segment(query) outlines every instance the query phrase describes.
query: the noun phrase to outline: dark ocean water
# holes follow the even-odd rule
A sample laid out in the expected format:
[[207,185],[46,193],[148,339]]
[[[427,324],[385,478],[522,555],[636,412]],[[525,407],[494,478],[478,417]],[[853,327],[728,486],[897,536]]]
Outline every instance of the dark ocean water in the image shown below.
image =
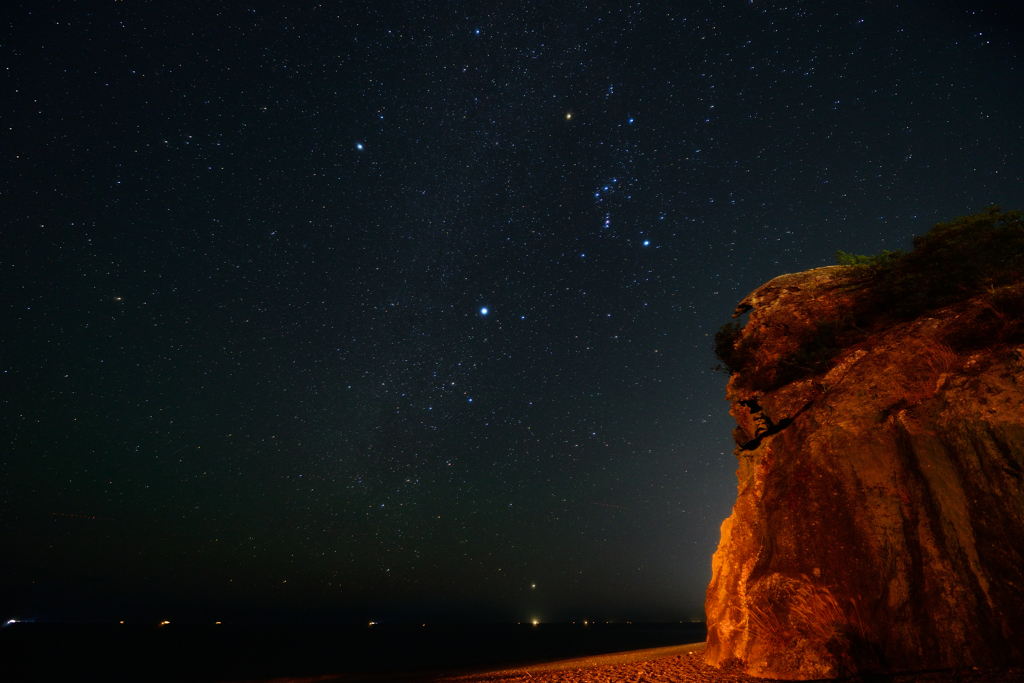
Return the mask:
[[611,624],[469,625],[284,626],[248,625],[96,625],[19,623],[0,629],[0,679],[15,681],[227,681],[343,674],[362,674],[400,678],[407,672],[467,670],[555,660],[590,655],[704,641],[706,633],[704,624]]

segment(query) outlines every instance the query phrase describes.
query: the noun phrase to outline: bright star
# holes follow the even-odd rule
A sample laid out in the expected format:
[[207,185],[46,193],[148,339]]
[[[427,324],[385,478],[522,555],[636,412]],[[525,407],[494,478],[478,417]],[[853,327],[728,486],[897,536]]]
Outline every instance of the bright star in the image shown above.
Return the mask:
[[650,242],[645,240],[643,244],[645,246],[649,246]]
[[363,150],[364,147],[362,143],[357,142],[356,145],[355,144],[357,150]]
[[480,309],[480,314],[486,316],[488,313],[488,308],[484,307]]

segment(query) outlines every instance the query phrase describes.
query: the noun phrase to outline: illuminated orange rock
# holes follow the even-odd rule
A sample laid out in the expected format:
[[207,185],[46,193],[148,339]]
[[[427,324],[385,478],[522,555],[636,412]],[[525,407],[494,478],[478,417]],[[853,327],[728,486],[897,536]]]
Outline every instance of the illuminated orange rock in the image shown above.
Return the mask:
[[[1024,348],[992,338],[961,343],[986,320],[989,330],[1001,313],[990,306],[991,292],[912,320],[880,327],[832,357],[825,372],[788,381],[785,360],[812,338],[822,321],[840,318],[862,295],[851,269],[838,266],[778,277],[749,295],[736,310],[751,315],[737,342],[748,360],[730,379],[728,394],[737,423],[738,497],[731,516],[722,524],[720,545],[713,558],[713,577],[707,591],[707,662],[715,666],[735,657],[751,675],[795,680],[836,677],[862,670],[893,671],[1019,664],[1024,658]],[[1017,285],[1009,294],[1024,297],[1024,285]]]

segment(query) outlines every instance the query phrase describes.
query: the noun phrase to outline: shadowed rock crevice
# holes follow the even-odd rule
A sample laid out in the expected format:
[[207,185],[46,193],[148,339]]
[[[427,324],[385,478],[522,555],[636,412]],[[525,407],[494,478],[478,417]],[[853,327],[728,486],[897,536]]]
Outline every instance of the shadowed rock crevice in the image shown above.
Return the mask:
[[833,266],[776,278],[749,295],[737,310],[750,312],[746,326],[731,329],[743,363],[731,376],[727,393],[737,425],[738,496],[731,516],[724,523],[706,601],[709,664],[739,661],[747,674],[794,680],[838,677],[859,672],[889,672],[1017,665],[1024,663],[1024,410],[1024,348],[1015,335],[993,333],[986,344],[971,329],[995,301],[1021,290],[1015,282],[914,318],[895,320],[848,335],[815,372],[780,382],[780,359],[794,358],[822,328],[822,321],[841,320],[870,293],[855,270]]
[[743,442],[738,442],[738,449],[746,451],[756,450],[764,438],[778,434],[792,424],[805,411],[811,406],[811,401],[801,407],[794,415],[781,419],[776,423],[767,415],[755,399],[748,399],[739,403],[748,410],[757,428],[754,438]]

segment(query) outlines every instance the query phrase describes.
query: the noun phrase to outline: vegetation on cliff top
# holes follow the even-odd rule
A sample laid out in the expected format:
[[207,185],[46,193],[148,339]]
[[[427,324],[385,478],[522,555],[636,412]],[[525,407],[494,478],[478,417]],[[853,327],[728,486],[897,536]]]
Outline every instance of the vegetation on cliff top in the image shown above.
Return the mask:
[[[869,330],[912,318],[983,293],[988,295],[977,315],[947,342],[955,349],[967,350],[988,344],[1024,341],[1024,292],[1021,287],[1006,287],[1024,281],[1024,211],[1003,211],[998,207],[989,207],[980,213],[937,224],[926,235],[914,237],[912,251],[887,251],[870,257],[837,251],[837,262],[854,270],[854,281],[866,290],[857,307],[845,313],[841,319],[822,321],[796,351],[780,361],[770,374],[760,372],[749,380],[761,390],[769,390],[803,377],[826,371],[830,360],[844,348],[863,340]],[[715,336],[715,353],[729,375],[741,370],[753,356],[752,340],[743,338],[739,322],[731,322],[722,327]]]
[[875,256],[854,255],[839,251],[835,255],[839,264],[864,270],[869,279],[872,294],[867,301],[867,310],[860,312],[871,316],[888,315],[908,319],[925,312],[951,304],[987,290],[991,293],[997,287],[1020,281],[1024,276],[1024,211],[1000,212],[1000,207],[989,207],[980,213],[937,224],[926,235],[914,237],[912,251],[887,251]]

